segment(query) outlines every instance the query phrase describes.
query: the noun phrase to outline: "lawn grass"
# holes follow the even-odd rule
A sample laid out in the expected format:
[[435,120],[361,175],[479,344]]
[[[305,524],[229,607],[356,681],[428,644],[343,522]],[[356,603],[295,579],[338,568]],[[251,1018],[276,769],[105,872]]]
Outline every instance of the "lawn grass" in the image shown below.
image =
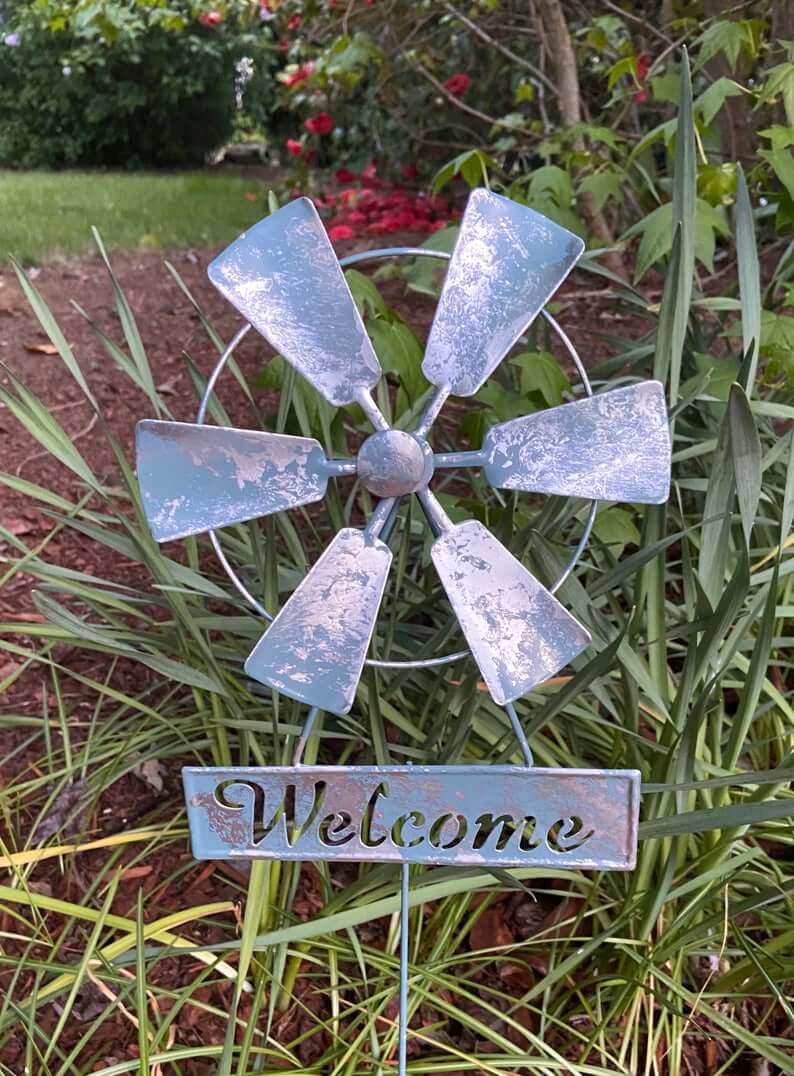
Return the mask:
[[0,260],[12,254],[25,265],[37,265],[57,257],[91,253],[94,249],[90,228],[96,225],[110,249],[209,247],[227,243],[266,213],[267,188],[262,180],[200,171],[163,175],[86,172],[27,172],[0,171]]

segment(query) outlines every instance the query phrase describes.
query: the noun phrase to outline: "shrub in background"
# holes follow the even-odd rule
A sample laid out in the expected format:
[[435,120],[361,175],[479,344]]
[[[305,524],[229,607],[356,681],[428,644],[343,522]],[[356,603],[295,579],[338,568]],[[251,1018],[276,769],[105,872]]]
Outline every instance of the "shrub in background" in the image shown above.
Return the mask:
[[137,0],[87,4],[82,0],[57,0],[53,3],[15,4],[6,10],[0,56],[0,163],[24,168],[93,165],[113,167],[178,166],[198,164],[227,139],[236,120],[236,67],[242,56],[266,56],[271,34],[258,20],[258,5],[239,0],[214,7],[191,3],[145,4]]

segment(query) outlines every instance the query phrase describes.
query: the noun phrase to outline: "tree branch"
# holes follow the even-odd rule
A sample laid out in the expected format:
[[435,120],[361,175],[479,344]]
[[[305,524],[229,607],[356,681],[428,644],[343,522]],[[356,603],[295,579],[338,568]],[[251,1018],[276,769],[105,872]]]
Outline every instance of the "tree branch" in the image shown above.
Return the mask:
[[491,36],[480,26],[449,2],[445,2],[444,7],[473,33],[496,50],[500,52],[514,63],[528,70],[533,76],[533,81],[541,83],[553,93],[557,94],[557,88],[544,72],[529,61],[515,53],[508,47]]

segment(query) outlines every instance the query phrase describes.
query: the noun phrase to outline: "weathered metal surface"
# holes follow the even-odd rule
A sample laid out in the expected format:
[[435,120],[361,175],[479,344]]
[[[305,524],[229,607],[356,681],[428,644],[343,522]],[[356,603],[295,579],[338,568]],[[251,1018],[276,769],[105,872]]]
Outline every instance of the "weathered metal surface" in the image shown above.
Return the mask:
[[136,427],[137,470],[144,508],[152,535],[159,543],[255,518],[322,499],[325,494],[329,472],[323,447],[314,439],[221,427],[144,419]]
[[392,557],[389,547],[377,538],[356,529],[348,528],[340,531],[287,602],[246,661],[245,670],[253,678],[291,697],[339,715],[347,713],[351,708],[382,598]]
[[[467,396],[477,390],[573,266],[582,251],[581,240],[534,211],[480,189],[470,197],[431,332],[423,369],[438,388],[413,433],[389,428],[369,394],[381,370],[320,219],[308,199],[296,200],[254,226],[212,263],[209,277],[234,304],[332,404],[359,401],[377,428],[353,460],[327,460],[319,443],[310,439],[181,423],[143,422],[139,428],[139,478],[152,533],[160,541],[197,533],[321,499],[329,476],[356,473],[367,490],[384,499],[417,493],[437,536],[431,554],[474,657],[496,702],[508,704],[559,670],[588,644],[588,633],[479,522],[453,526],[428,488],[435,462],[424,435],[449,392]],[[495,426],[480,452],[439,456],[439,465],[483,466],[490,483],[501,487],[610,499],[662,501],[668,493],[670,448],[662,387],[649,382]],[[253,678],[310,705],[343,715],[351,708],[392,558],[379,533],[388,536],[394,505],[382,502],[365,533],[348,528],[337,536],[249,656],[245,667]]]
[[449,529],[437,539],[431,549],[431,556],[465,636],[492,696],[501,705],[515,700],[558,671],[590,643],[589,633],[565,609],[483,525],[476,521],[469,521]]
[[357,466],[358,475],[364,485],[377,496],[386,497],[404,495],[415,491],[426,485],[433,473],[432,451],[426,441],[398,429],[390,429],[372,435],[365,441],[358,453]]
[[663,385],[656,381],[647,381],[521,417],[489,429],[482,449],[487,480],[495,487],[593,499],[662,504],[669,496],[671,454],[668,421]]
[[249,229],[209,265],[210,280],[250,323],[334,406],[348,405],[375,385],[382,371],[324,227],[310,199],[300,197]]
[[476,393],[569,273],[585,248],[581,239],[535,211],[480,188],[470,195],[430,332],[422,368],[429,381],[438,386],[447,386],[454,395],[469,396]]
[[197,859],[267,858],[305,860],[331,859],[479,866],[532,866],[624,870],[634,867],[639,795],[639,771],[552,769],[496,766],[406,767],[299,767],[260,768],[184,768],[183,773],[193,851]]

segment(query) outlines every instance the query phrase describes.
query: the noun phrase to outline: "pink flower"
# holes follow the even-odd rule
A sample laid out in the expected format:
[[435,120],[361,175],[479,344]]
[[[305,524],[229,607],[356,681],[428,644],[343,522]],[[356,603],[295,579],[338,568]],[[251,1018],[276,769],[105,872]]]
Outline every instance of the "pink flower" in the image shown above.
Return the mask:
[[377,171],[377,161],[373,157],[361,173],[361,178],[366,181],[370,182],[375,179]]
[[316,115],[306,120],[304,126],[311,133],[320,136],[327,136],[332,132],[334,125],[333,118],[327,113],[321,112]]
[[287,27],[290,30],[294,30],[299,28],[301,24],[301,15],[295,14],[288,20]]
[[301,157],[303,152],[303,146],[301,142],[294,139],[288,138],[286,141],[286,146],[288,153],[295,157]]
[[471,81],[470,77],[463,73],[456,73],[446,80],[444,84],[445,89],[453,96],[458,97],[462,97],[470,87]]
[[352,228],[345,224],[339,224],[333,226],[328,229],[328,235],[331,241],[334,242],[344,240],[349,240],[354,238],[354,233]]
[[222,21],[222,16],[219,11],[215,10],[200,14],[198,21],[205,26],[210,27],[219,25]]

